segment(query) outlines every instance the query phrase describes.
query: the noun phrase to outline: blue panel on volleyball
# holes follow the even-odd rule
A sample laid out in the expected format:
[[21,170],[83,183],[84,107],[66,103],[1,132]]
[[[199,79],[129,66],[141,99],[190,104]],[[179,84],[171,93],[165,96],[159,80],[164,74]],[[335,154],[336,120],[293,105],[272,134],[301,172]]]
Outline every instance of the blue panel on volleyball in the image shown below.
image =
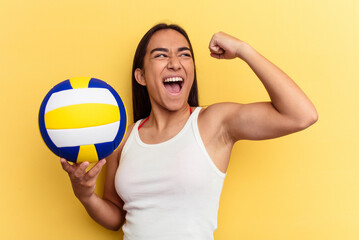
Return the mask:
[[115,146],[118,146],[122,140],[127,128],[127,116],[125,107],[120,97],[116,91],[112,88],[111,87],[109,88],[107,83],[98,79],[94,78],[92,78],[89,83],[89,86],[87,87],[107,88],[113,95],[114,96],[119,107],[121,119],[120,120],[120,126],[119,131],[116,137],[113,142],[115,143]]
[[72,88],[71,84],[69,80],[66,80],[62,82],[53,87],[51,91],[49,93],[53,94],[53,93],[65,90],[72,89]]
[[95,144],[95,146],[99,160],[100,160],[106,157],[112,153],[114,149],[114,145],[116,146],[118,146],[113,143],[115,142],[105,142],[107,143],[103,143]]
[[[122,140],[127,128],[127,119],[126,110],[124,106],[122,101],[116,98],[117,101],[119,106],[120,114],[121,117],[120,122],[119,131],[115,139],[114,140],[115,144],[118,146]],[[122,117],[123,116],[125,117]]]
[[65,90],[72,89],[72,87],[69,80],[66,80],[56,85],[48,92],[43,101],[40,107],[39,116],[39,129],[44,141],[51,151],[55,153],[56,155],[60,155],[60,151],[59,150],[51,140],[46,130],[45,122],[44,120],[44,116],[46,105],[46,104],[53,93]]
[[[91,81],[90,79],[88,87],[91,88],[108,88],[109,85],[105,82],[95,78],[91,78]],[[117,92],[116,94],[118,95]]]
[[68,160],[68,161],[75,162],[77,161],[77,159],[80,147],[78,146],[74,146],[76,147],[65,147],[59,148],[60,152],[59,156]]

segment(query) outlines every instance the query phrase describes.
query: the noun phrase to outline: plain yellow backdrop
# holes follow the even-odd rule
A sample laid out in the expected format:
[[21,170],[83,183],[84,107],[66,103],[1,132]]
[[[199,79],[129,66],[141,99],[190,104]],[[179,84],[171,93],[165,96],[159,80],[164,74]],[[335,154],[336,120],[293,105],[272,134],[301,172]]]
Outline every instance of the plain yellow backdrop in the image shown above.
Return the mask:
[[[242,60],[217,60],[209,57],[208,44],[213,33],[222,30],[249,43],[261,53],[291,76],[313,101],[319,113],[319,121],[307,130],[281,138],[263,141],[245,141],[235,144],[221,198],[215,240],[241,239],[252,240],[359,240],[359,144],[358,138],[359,108],[359,4],[357,0],[323,0],[319,1],[305,0],[257,0],[249,1],[227,0],[176,1],[64,0],[59,1],[39,0],[0,0],[0,96],[1,104],[0,225],[0,239],[8,240],[31,239],[43,240],[72,239],[122,239],[122,231],[112,232],[101,227],[88,217],[82,206],[74,196],[67,176],[61,168],[59,159],[47,149],[40,136],[37,125],[38,109],[45,94],[57,83],[71,77],[88,76],[105,80],[115,88],[124,100],[131,116],[131,92],[130,83],[132,59],[139,40],[148,29],[158,22],[177,23],[186,29],[193,44],[197,66],[201,106],[223,101],[248,102],[270,100],[260,82]],[[104,173],[99,176],[97,192],[101,195]]]

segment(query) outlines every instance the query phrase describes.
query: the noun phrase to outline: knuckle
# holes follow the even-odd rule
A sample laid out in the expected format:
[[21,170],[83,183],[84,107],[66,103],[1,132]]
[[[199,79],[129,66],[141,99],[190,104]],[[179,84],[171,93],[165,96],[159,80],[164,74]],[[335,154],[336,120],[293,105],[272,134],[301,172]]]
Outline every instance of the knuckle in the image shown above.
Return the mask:
[[83,178],[82,177],[78,172],[74,172],[70,175],[71,176],[69,177],[75,181],[79,181]]
[[75,173],[72,173],[72,178],[75,179],[79,179],[80,177],[78,173],[77,172],[73,172]]

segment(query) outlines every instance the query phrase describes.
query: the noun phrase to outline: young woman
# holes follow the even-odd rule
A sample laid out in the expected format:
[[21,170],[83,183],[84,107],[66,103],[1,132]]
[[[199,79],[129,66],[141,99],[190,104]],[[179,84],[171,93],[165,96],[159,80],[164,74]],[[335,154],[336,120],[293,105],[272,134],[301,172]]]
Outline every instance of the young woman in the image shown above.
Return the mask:
[[96,179],[106,161],[102,160],[86,173],[89,162],[71,165],[61,158],[63,169],[69,174],[75,195],[82,203],[91,217],[106,228],[117,230],[123,225],[124,240],[161,239],[213,239],[213,233],[217,227],[217,216],[219,200],[232,148],[235,142],[242,139],[260,140],[278,137],[304,129],[316,122],[317,114],[315,107],[297,85],[282,71],[262,56],[248,44],[222,32],[214,34],[209,44],[210,56],[219,59],[227,59],[240,58],[248,64],[263,84],[272,101],[247,104],[231,103],[218,103],[205,108],[198,107],[196,72],[192,47],[185,31],[177,25],[158,24],[148,31],[139,44],[135,56],[133,68],[133,102],[135,123],[129,126],[125,137],[117,151],[107,158],[107,167],[104,194],[102,198],[94,193]]

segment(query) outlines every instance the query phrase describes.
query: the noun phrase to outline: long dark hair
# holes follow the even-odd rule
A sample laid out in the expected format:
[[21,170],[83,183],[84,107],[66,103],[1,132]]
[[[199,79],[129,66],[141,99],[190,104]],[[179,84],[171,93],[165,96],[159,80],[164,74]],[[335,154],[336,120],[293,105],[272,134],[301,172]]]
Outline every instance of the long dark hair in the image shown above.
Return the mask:
[[194,79],[193,84],[190,91],[188,99],[188,104],[191,106],[198,106],[198,89],[197,84],[195,63],[193,51],[191,43],[187,34],[184,29],[177,25],[171,24],[160,23],[151,28],[143,37],[137,47],[134,58],[132,72],[132,92],[133,112],[134,122],[135,122],[150,115],[151,109],[151,105],[149,95],[146,87],[141,85],[136,81],[134,72],[138,68],[143,69],[144,65],[144,59],[147,49],[148,44],[151,38],[157,31],[165,29],[170,29],[174,30],[178,32],[184,36],[188,42],[193,60],[194,66]]

